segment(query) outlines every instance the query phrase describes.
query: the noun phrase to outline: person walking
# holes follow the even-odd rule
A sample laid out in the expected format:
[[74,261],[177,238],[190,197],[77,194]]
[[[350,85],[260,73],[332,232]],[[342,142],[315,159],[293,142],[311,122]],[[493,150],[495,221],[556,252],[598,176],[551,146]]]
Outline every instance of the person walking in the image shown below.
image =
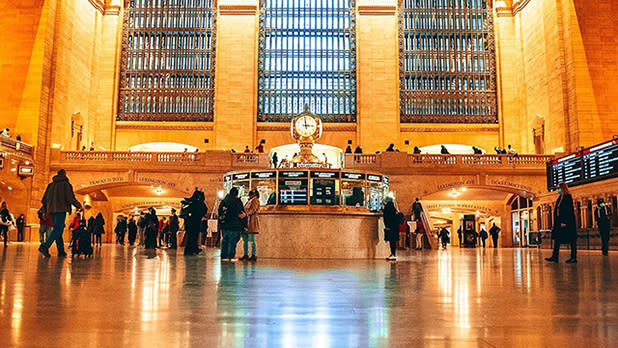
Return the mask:
[[488,234],[484,227],[482,227],[480,231],[479,236],[481,240],[481,244],[484,249],[486,246],[486,241],[488,238]]
[[493,245],[494,248],[498,248],[498,246],[499,234],[501,230],[500,228],[496,226],[495,221],[492,225],[492,226],[489,231],[489,233],[492,239]]
[[201,225],[202,218],[207,212],[207,208],[205,202],[205,197],[204,193],[196,188],[191,198],[184,200],[181,215],[184,219],[186,232],[186,243],[184,252],[184,256],[195,255],[201,252],[202,250],[198,245],[198,241]]
[[460,225],[457,231],[458,239],[458,243],[459,247],[462,247],[463,243],[463,227]]
[[415,200],[415,201],[412,206],[412,210],[414,215],[415,222],[416,220],[417,222],[421,220],[421,216],[422,210],[423,210],[422,205],[418,197]]
[[15,219],[13,215],[9,212],[7,202],[3,201],[0,206],[0,233],[2,234],[4,241],[4,247],[6,248],[8,245],[8,231],[15,229]]
[[602,198],[598,198],[597,201],[597,205],[595,209],[595,220],[600,234],[602,245],[602,254],[606,256],[608,255],[609,246],[610,228],[610,219],[612,215],[611,211]]
[[102,246],[102,236],[105,232],[104,225],[105,225],[105,221],[101,212],[99,212],[95,218],[94,224],[93,231],[95,238],[95,242],[94,240],[95,245]]
[[[243,241],[244,255],[239,260],[257,261],[255,237],[259,232],[260,227],[258,214],[260,207],[260,203],[258,197],[258,193],[256,189],[254,189],[249,192],[249,199],[244,207],[245,214],[247,215],[248,221],[247,228],[241,233]],[[249,258],[248,248],[251,243],[251,255]]]
[[81,210],[81,203],[75,197],[72,185],[71,185],[64,169],[60,169],[52,179],[52,182],[47,187],[41,201],[44,211],[52,216],[53,228],[51,233],[47,237],[46,241],[40,245],[39,250],[45,257],[50,257],[49,250],[50,245],[55,242],[58,252],[58,256],[66,256],[62,236],[65,225],[66,214],[72,212],[72,205]]
[[137,235],[137,226],[134,218],[130,218],[129,220],[128,227],[128,237],[129,245],[132,246],[134,245]]
[[565,262],[570,263],[577,263],[577,234],[573,200],[568,188],[567,184],[563,182],[559,184],[557,191],[559,195],[555,204],[554,215],[554,226],[552,230],[552,238],[554,241],[552,256],[544,260],[550,262],[559,262],[559,253],[561,244],[570,244],[571,252],[570,258]]
[[127,230],[127,223],[125,217],[122,215],[118,215],[115,229],[116,237],[116,242],[124,246],[125,242],[125,237]]
[[446,249],[448,244],[450,240],[449,236],[449,232],[446,228],[442,227],[440,231],[439,236],[442,246],[443,249]]
[[50,214],[44,213],[41,208],[37,213],[39,218],[39,240],[41,244],[45,242],[46,238],[51,232],[53,226],[53,222]]
[[22,242],[24,241],[24,237],[25,219],[24,214],[20,214],[18,218],[16,220],[17,236],[17,240],[18,242]]
[[142,211],[137,221],[138,237],[138,246],[144,246],[145,244],[145,239],[144,234],[146,226],[145,217],[146,212]]
[[246,217],[241,200],[238,197],[238,189],[234,186],[223,200],[219,206],[218,214],[219,218],[222,222],[221,261],[236,261],[235,257],[236,247],[239,240],[241,232],[243,228],[243,224],[241,220]]
[[158,217],[157,219],[156,211],[153,207],[149,207],[148,212],[145,216],[144,221],[145,219],[145,241],[144,243],[145,249],[156,249],[157,245]]
[[157,248],[161,248],[162,246],[162,239],[164,239],[163,232],[163,228],[165,224],[165,217],[161,217],[158,221],[157,238]]
[[171,211],[172,215],[170,216],[169,223],[169,229],[170,233],[169,240],[169,248],[172,249],[176,249],[177,247],[177,236],[179,229],[179,219],[177,215],[176,216],[176,211],[175,209],[171,209]]
[[386,199],[386,203],[383,210],[383,216],[385,228],[384,232],[385,236],[384,235],[385,241],[389,242],[390,246],[390,255],[385,259],[388,261],[396,261],[396,252],[397,244],[399,240],[399,226],[401,222],[401,218],[399,217],[397,209],[396,209],[392,198],[388,197]]

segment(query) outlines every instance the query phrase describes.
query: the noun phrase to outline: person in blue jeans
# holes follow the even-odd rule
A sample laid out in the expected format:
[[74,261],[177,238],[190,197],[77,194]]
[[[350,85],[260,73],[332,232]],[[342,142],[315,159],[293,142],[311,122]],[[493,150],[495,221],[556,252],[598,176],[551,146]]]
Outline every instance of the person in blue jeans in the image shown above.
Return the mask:
[[218,215],[222,223],[221,259],[221,261],[238,261],[235,257],[236,248],[237,244],[240,239],[240,235],[243,228],[243,221],[246,217],[242,203],[238,196],[238,189],[234,187],[223,200],[220,205],[218,211]]
[[41,201],[42,205],[42,212],[50,214],[53,222],[53,229],[48,235],[46,240],[40,245],[39,250],[42,255],[46,257],[50,257],[49,250],[50,247],[55,241],[58,252],[58,256],[66,256],[64,249],[64,243],[62,235],[65,225],[66,214],[72,212],[72,205],[81,210],[81,204],[76,198],[71,185],[64,169],[60,169],[48,185]]

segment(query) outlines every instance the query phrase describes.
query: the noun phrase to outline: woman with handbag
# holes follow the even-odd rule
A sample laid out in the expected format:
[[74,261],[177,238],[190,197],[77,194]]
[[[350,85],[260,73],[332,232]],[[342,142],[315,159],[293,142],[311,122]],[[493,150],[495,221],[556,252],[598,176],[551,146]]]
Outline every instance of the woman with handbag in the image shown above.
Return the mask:
[[554,226],[552,232],[552,238],[554,242],[552,257],[544,259],[549,262],[559,262],[559,252],[561,244],[570,244],[571,252],[571,256],[567,263],[577,263],[577,232],[574,209],[573,200],[570,194],[566,183],[560,183],[557,191],[559,196],[555,204],[554,215]]
[[[243,240],[244,256],[240,258],[240,260],[257,261],[256,248],[256,243],[255,238],[259,231],[260,227],[258,214],[260,207],[257,190],[254,189],[249,192],[249,199],[244,206],[245,214],[247,215],[248,221],[247,226],[241,234]],[[250,242],[252,251],[250,258],[248,251],[249,244]]]

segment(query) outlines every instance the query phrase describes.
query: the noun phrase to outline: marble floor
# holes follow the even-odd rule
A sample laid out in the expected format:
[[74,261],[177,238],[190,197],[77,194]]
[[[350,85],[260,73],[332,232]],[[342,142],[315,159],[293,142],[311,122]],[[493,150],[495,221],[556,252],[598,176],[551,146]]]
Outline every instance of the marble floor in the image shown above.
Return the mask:
[[220,264],[215,250],[209,250],[203,255],[188,258],[165,250],[152,253],[129,247],[105,246],[90,259],[40,258],[35,244],[12,244],[0,251],[0,347],[15,347],[339,347],[618,347],[618,253],[603,258],[598,252],[581,252],[579,265],[565,265],[566,251],[560,264],[545,264],[543,258],[550,252],[533,249],[503,249],[408,252],[396,264],[374,259],[370,261],[261,259],[256,263]]

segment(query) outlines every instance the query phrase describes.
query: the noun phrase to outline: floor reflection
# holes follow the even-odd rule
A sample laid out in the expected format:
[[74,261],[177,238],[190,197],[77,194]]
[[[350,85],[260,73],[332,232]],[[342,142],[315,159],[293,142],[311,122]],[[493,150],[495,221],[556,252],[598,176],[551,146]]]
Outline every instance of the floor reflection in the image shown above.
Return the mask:
[[454,249],[404,254],[399,262],[327,260],[304,261],[286,260],[261,260],[257,263],[220,264],[215,251],[209,251],[203,256],[188,258],[169,250],[146,253],[141,249],[106,246],[89,259],[40,258],[34,245],[12,245],[0,253],[0,332],[5,346],[24,347],[68,347],[80,342],[88,347],[302,347],[521,346],[618,346],[618,304],[615,271],[618,253],[604,259],[596,253],[582,252],[578,266],[544,264],[542,251],[531,249],[471,250]]

